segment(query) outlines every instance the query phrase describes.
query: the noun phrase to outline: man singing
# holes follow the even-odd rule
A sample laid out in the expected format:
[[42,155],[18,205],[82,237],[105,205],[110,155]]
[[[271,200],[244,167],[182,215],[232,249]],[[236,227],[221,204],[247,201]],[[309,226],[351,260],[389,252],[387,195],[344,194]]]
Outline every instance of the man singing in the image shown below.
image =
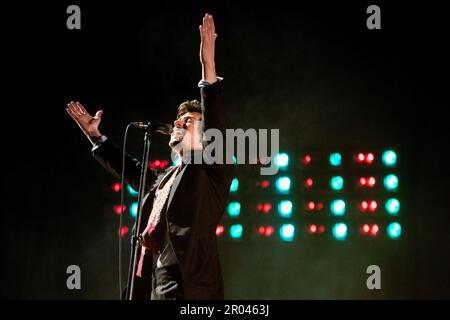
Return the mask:
[[[196,100],[183,102],[178,108],[169,146],[178,153],[182,160],[180,165],[171,167],[161,172],[149,168],[146,179],[147,185],[143,202],[140,250],[140,258],[136,275],[134,299],[166,300],[171,299],[224,299],[224,289],[215,231],[225,209],[235,168],[224,159],[221,163],[194,163],[194,155],[202,152],[208,142],[202,139],[202,131],[212,128],[220,130],[225,135],[225,115],[220,94],[222,79],[216,76],[215,63],[215,41],[217,36],[212,15],[206,14],[199,28],[201,41],[200,48],[200,60],[202,67],[202,79],[199,83],[201,98],[201,104]],[[70,116],[74,119],[93,145],[92,154],[103,166],[117,178],[121,178],[122,160],[122,150],[99,132],[99,126],[102,114],[100,109],[93,118],[79,102],[71,102],[66,109]],[[125,166],[126,182],[136,190],[139,186],[141,163],[127,155]]]

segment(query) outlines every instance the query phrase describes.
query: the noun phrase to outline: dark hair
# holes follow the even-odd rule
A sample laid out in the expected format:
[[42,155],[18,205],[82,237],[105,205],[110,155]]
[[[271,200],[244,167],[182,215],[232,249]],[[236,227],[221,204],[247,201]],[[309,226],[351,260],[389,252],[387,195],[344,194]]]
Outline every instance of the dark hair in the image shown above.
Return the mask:
[[189,100],[180,104],[177,110],[177,119],[178,119],[185,114],[189,112],[197,112],[202,113],[201,103],[196,100]]

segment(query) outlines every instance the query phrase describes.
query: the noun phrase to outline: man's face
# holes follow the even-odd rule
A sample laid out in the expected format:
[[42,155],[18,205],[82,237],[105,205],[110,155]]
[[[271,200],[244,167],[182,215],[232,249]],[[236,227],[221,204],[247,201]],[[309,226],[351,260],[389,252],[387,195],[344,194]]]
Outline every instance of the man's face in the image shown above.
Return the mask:
[[202,149],[202,140],[201,123],[202,117],[201,113],[197,112],[188,112],[183,115],[178,119],[174,123],[174,127],[172,131],[169,146],[179,153],[183,150],[189,150]]

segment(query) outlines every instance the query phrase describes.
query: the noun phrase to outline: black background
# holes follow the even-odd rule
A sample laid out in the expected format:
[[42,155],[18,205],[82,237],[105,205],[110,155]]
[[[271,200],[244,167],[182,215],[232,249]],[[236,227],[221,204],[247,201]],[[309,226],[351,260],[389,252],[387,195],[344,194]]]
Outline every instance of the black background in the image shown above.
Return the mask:
[[[89,111],[105,110],[100,130],[119,143],[127,122],[139,120],[174,121],[176,105],[185,100],[198,97],[197,83],[201,76],[198,54],[199,39],[198,26],[205,11],[214,14],[218,34],[216,59],[218,74],[224,77],[226,106],[231,128],[280,128],[282,146],[293,151],[309,147],[321,149],[395,146],[401,153],[407,235],[399,244],[381,242],[371,247],[323,245],[298,251],[287,248],[221,245],[227,298],[450,298],[450,279],[448,177],[448,124],[447,112],[449,27],[443,8],[435,2],[418,5],[407,2],[379,3],[382,13],[382,30],[367,30],[366,23],[368,2],[311,4],[280,2],[227,3],[220,1],[176,2],[83,2],[15,3],[4,10],[6,38],[4,67],[6,78],[3,83],[6,105],[2,107],[3,165],[1,298],[58,298],[68,299],[117,298],[117,242],[114,236],[117,225],[110,207],[118,198],[109,191],[112,180],[90,156],[90,145],[64,110],[68,101],[82,101]],[[382,292],[372,293],[363,288],[365,276],[363,267],[375,261],[387,270]],[[71,264],[79,264],[83,271],[82,291],[68,291],[65,285],[66,267]],[[66,9],[69,4],[79,4],[82,14],[82,30],[68,30]],[[163,138],[155,138],[152,157],[170,157]],[[140,133],[131,132],[130,153],[139,154],[141,146]],[[319,261],[314,253],[323,250]]]

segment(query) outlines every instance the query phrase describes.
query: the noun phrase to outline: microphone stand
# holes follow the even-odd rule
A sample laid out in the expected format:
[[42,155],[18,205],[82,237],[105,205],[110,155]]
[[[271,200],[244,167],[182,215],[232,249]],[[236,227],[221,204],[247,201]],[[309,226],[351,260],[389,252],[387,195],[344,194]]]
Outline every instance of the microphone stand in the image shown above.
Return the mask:
[[138,256],[139,242],[141,238],[139,234],[141,228],[142,210],[142,202],[144,197],[147,173],[149,156],[150,148],[150,130],[146,130],[144,140],[144,147],[143,156],[141,164],[141,169],[139,189],[138,198],[138,208],[137,212],[135,229],[131,238],[131,252],[129,269],[128,280],[128,284],[126,294],[126,300],[132,300],[134,296],[135,280],[138,262]]

